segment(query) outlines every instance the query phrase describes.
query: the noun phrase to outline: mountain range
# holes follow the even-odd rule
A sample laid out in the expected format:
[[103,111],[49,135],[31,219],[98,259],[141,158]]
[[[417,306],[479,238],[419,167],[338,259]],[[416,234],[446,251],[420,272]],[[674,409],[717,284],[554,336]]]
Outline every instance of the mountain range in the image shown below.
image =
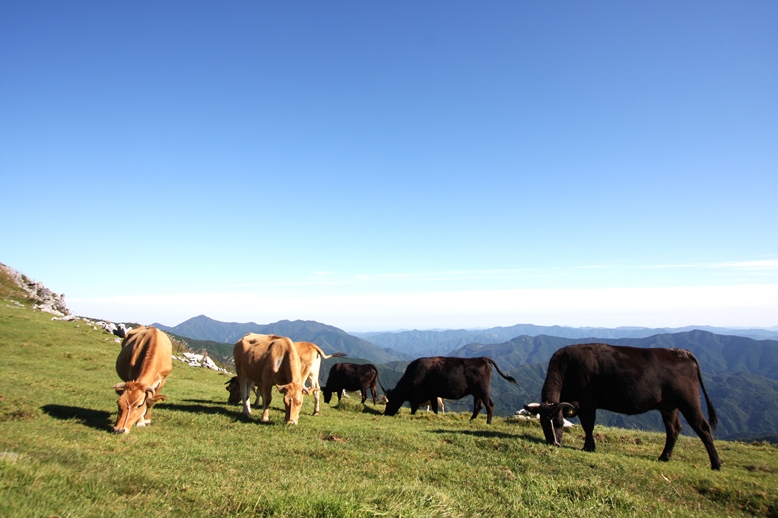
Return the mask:
[[741,336],[759,340],[769,339],[778,340],[778,329],[746,329],[703,326],[690,326],[679,328],[660,328],[626,327],[611,328],[585,327],[579,328],[559,326],[540,326],[529,324],[519,324],[508,327],[497,327],[481,330],[457,330],[423,331],[418,330],[391,332],[351,333],[357,336],[363,338],[382,348],[388,348],[398,352],[413,355],[430,355],[445,354],[459,347],[472,343],[498,343],[508,341],[517,336],[538,336],[542,335],[574,339],[601,339],[644,338],[661,334],[671,334],[699,330],[721,335]]
[[315,343],[328,354],[335,352],[343,352],[350,356],[361,358],[376,363],[384,363],[408,359],[404,354],[382,349],[363,339],[349,334],[338,328],[313,321],[298,320],[294,321],[284,320],[275,323],[262,325],[251,322],[247,323],[230,323],[217,321],[201,314],[173,327],[157,323],[151,324],[159,329],[176,335],[197,340],[203,340],[230,344],[228,355],[232,356],[232,345],[248,333],[267,334],[275,334],[288,337],[295,341],[309,341]]

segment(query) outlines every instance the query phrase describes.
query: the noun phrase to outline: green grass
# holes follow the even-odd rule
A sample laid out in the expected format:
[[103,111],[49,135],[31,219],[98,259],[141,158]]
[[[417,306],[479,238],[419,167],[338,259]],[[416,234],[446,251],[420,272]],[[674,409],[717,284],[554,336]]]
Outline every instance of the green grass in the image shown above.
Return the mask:
[[119,381],[113,367],[119,347],[108,334],[77,323],[52,322],[48,314],[0,306],[0,453],[0,516],[147,516],[170,515],[211,516],[454,516],[778,516],[778,449],[770,445],[717,441],[724,465],[721,472],[710,471],[706,452],[698,438],[680,437],[672,462],[663,464],[656,460],[663,447],[663,434],[597,427],[598,452],[582,453],[583,436],[580,430],[566,434],[564,449],[548,447],[537,424],[496,418],[493,425],[486,425],[484,414],[471,424],[468,413],[410,414],[406,408],[396,417],[381,416],[383,407],[361,406],[358,401],[346,400],[338,407],[323,404],[322,416],[312,417],[312,398],[307,396],[299,426],[283,426],[282,398],[273,397],[270,425],[259,424],[259,411],[248,420],[241,417],[238,406],[226,406],[225,375],[176,363],[164,391],[169,400],[155,406],[154,424],[120,437],[108,432],[115,419],[116,395],[110,387]]

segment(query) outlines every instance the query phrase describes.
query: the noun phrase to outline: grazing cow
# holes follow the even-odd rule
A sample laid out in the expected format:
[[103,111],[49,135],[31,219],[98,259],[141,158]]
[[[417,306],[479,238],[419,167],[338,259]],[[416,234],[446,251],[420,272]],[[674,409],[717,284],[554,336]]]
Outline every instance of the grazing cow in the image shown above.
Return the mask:
[[338,404],[340,402],[345,390],[352,391],[360,390],[361,394],[361,401],[363,405],[367,399],[368,389],[371,393],[374,406],[376,403],[376,382],[380,383],[378,375],[378,370],[374,365],[370,364],[339,363],[332,366],[326,386],[321,388],[324,395],[325,403],[329,404],[333,393],[337,393],[338,397]]
[[[551,358],[541,395],[543,403],[524,406],[531,413],[539,413],[546,441],[550,444],[562,445],[563,413],[565,417],[578,416],[585,434],[584,451],[595,451],[593,432],[597,409],[632,415],[656,409],[660,411],[666,428],[666,444],[658,460],[669,461],[681,428],[679,410],[701,439],[708,452],[712,469],[720,470],[721,462],[715,448],[711,432],[717,424],[717,416],[704,386],[698,362],[691,352],[681,349],[619,347],[598,343],[567,346],[557,351]],[[710,421],[706,421],[701,408],[698,383],[705,397]]]
[[[319,378],[322,359],[328,359],[334,357],[343,357],[347,354],[340,352],[336,352],[331,355],[327,355],[316,345],[310,342],[303,341],[301,342],[293,342],[300,358],[301,366],[301,379],[303,383],[308,382],[314,394],[314,411],[313,415],[319,415],[320,411],[320,385]],[[241,395],[237,375],[226,382],[226,389],[229,393],[228,404],[237,404],[241,402]],[[260,397],[257,391],[255,406],[259,405]]]
[[117,358],[116,365],[117,374],[124,382],[113,387],[118,395],[118,416],[116,424],[111,431],[115,433],[129,433],[132,426],[142,427],[151,423],[152,406],[159,400],[166,400],[165,396],[160,393],[172,368],[172,345],[169,338],[161,331],[153,327],[141,326],[128,332],[122,343],[122,348]]
[[483,406],[487,409],[487,423],[491,424],[493,414],[494,404],[490,397],[490,384],[493,366],[502,377],[510,382],[517,383],[514,378],[503,373],[492,359],[487,357],[469,358],[447,357],[418,358],[410,363],[394,389],[387,391],[388,401],[384,415],[395,415],[404,402],[408,401],[411,406],[411,413],[415,414],[421,403],[429,400],[434,413],[438,411],[437,398],[459,399],[467,395],[474,395],[474,410],[471,420],[475,419]]
[[304,388],[300,373],[301,369],[300,358],[294,345],[289,338],[272,335],[262,335],[249,333],[236,343],[233,351],[239,387],[243,404],[243,413],[247,416],[251,414],[250,404],[251,388],[256,384],[263,401],[262,422],[269,422],[268,417],[273,385],[284,395],[285,419],[286,424],[297,424],[303,400],[303,394],[308,392]]

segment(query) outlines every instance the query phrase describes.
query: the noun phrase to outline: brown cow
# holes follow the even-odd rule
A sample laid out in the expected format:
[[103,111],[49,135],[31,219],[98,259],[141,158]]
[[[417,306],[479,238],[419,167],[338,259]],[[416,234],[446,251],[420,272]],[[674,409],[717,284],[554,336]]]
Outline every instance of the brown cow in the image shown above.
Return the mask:
[[[301,367],[301,379],[303,383],[308,382],[314,395],[314,410],[313,415],[319,415],[320,411],[320,386],[319,377],[322,359],[328,359],[334,357],[343,357],[347,355],[341,352],[337,352],[327,356],[317,345],[310,342],[302,341],[293,343],[300,357]],[[236,404],[242,401],[237,375],[226,383],[226,389],[229,393],[228,404]],[[257,392],[255,406],[259,406],[260,396]]]
[[128,332],[122,343],[122,347],[116,362],[116,372],[124,382],[113,387],[118,395],[118,416],[116,424],[111,431],[115,433],[129,433],[132,426],[142,427],[151,423],[151,414],[153,405],[157,401],[167,399],[160,392],[165,384],[166,378],[172,370],[172,345],[167,335],[153,327],[142,326]]
[[269,407],[272,397],[272,388],[274,384],[284,396],[285,418],[286,424],[297,424],[303,400],[303,394],[308,392],[304,388],[300,374],[301,370],[300,358],[294,345],[289,338],[272,335],[262,335],[249,333],[236,343],[233,351],[244,414],[248,416],[251,412],[250,403],[251,389],[256,384],[263,401],[262,422],[268,422]]

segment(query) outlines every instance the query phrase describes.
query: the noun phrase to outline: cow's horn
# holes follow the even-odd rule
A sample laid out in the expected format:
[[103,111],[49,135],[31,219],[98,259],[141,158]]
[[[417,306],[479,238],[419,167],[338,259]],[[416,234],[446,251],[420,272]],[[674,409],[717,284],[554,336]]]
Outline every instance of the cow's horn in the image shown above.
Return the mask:
[[538,413],[539,409],[540,411],[541,405],[538,403],[532,403],[524,405],[524,409],[528,411],[533,411],[534,413]]
[[144,389],[144,390],[146,393],[150,393],[150,396],[148,396],[153,398],[155,396],[156,390],[151,386],[147,385]]
[[565,416],[569,417],[574,415],[577,410],[575,406],[566,402],[562,402],[558,404],[559,411]]
[[117,384],[112,387],[115,390],[123,390],[125,387],[125,382],[123,382],[118,384]]

